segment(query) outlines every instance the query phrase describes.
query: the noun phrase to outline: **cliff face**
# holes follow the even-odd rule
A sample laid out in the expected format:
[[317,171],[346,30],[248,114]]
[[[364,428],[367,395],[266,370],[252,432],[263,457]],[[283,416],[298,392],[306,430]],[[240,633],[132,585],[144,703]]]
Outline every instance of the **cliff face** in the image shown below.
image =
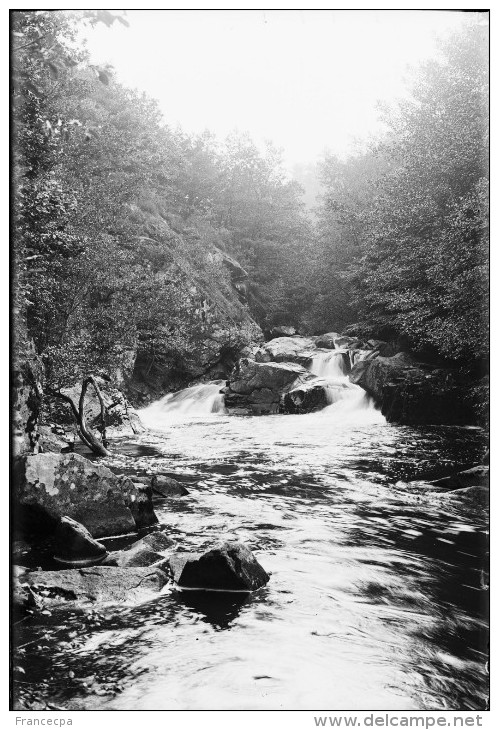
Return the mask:
[[[185,307],[190,320],[182,347],[174,348],[159,353],[152,357],[150,352],[138,343],[132,372],[126,387],[130,399],[134,405],[142,406],[170,391],[183,387],[194,380],[210,380],[227,378],[239,358],[247,348],[263,342],[263,332],[251,315],[246,301],[250,287],[248,274],[237,261],[220,249],[213,247],[205,255],[204,267],[191,278],[189,270],[187,274],[189,282],[189,301]],[[165,325],[169,314],[165,312]]]

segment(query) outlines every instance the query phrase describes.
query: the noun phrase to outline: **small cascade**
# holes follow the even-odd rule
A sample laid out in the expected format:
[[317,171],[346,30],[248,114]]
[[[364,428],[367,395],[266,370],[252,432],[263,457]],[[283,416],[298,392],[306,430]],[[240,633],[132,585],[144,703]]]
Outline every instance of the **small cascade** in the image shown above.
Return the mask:
[[224,395],[219,392],[225,384],[225,380],[219,380],[193,386],[177,392],[168,394],[144,409],[140,411],[140,418],[147,427],[161,429],[168,422],[177,417],[187,417],[206,416],[212,414],[225,413]]
[[[373,399],[359,386],[351,382],[348,376],[353,365],[352,351],[336,349],[338,350],[317,353],[313,358],[309,368],[312,373],[316,375],[325,392],[328,406],[320,412],[333,414],[350,420],[354,418],[363,422],[374,422],[385,423],[387,419],[376,409]],[[368,353],[361,353],[365,357]]]
[[335,350],[322,352],[314,356],[309,370],[315,375],[322,378],[343,378],[347,376],[350,371],[350,360],[348,351],[344,350]]

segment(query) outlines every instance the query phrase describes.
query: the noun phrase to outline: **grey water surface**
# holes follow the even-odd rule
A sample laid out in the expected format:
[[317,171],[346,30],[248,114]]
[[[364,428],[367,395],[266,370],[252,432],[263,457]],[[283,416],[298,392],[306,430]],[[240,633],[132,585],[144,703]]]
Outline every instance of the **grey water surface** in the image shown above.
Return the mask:
[[187,486],[190,495],[157,503],[158,518],[179,549],[205,549],[220,539],[239,539],[249,546],[272,578],[266,587],[248,596],[185,592],[172,588],[141,606],[109,606],[88,610],[54,612],[18,629],[25,644],[22,682],[38,683],[40,694],[60,708],[109,710],[140,709],[328,709],[333,710],[486,709],[488,696],[486,555],[488,526],[482,509],[470,499],[430,489],[426,481],[479,462],[485,450],[484,437],[479,429],[446,427],[406,427],[387,424],[373,404],[352,392],[352,408],[344,399],[316,414],[238,417],[196,409],[145,409],[143,419],[152,429],[132,442],[115,442],[115,455],[104,462],[123,472],[170,474]]

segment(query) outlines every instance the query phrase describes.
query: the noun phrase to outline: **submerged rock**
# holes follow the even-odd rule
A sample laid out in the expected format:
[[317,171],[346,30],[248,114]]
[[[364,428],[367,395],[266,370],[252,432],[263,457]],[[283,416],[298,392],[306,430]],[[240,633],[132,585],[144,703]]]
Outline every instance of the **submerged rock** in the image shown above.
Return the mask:
[[489,517],[489,508],[490,504],[488,487],[474,486],[459,489],[442,491],[431,493],[431,497],[432,501],[443,506],[447,507],[451,506],[460,510],[464,510],[468,518],[476,517],[478,519],[488,521]]
[[462,471],[446,477],[430,482],[433,486],[456,490],[474,487],[489,487],[489,467],[484,465],[480,465],[467,470]]
[[163,498],[184,496],[189,494],[188,490],[181,484],[174,479],[165,475],[158,474],[151,477],[151,485],[153,493]]
[[157,521],[153,511],[151,495],[143,485],[135,485],[126,477],[119,478],[108,468],[92,462],[77,454],[48,454],[28,454],[17,459],[14,468],[14,497],[17,504],[17,520],[25,532],[52,533],[59,519],[66,516],[82,524],[94,538],[126,534]]
[[61,606],[73,604],[77,602],[117,602],[143,600],[149,595],[160,592],[169,580],[166,573],[156,568],[143,567],[127,568],[97,566],[77,569],[54,571],[32,571],[19,577],[17,589],[22,601],[24,596],[28,600],[51,606]]
[[104,545],[95,540],[83,525],[69,517],[65,516],[60,520],[55,533],[57,547],[57,551],[54,557],[57,561],[68,564],[84,566],[85,565],[92,565],[101,562],[107,556],[108,552]]
[[169,562],[174,581],[180,586],[208,590],[222,590],[253,591],[263,586],[269,581],[270,577],[245,545],[235,542],[224,542],[203,554],[178,553],[171,556]]
[[486,487],[480,486],[474,486],[470,487],[462,488],[452,491],[450,494],[453,499],[459,498],[464,500],[478,510],[488,510],[490,502],[489,495],[489,491]]
[[133,544],[128,549],[112,552],[103,564],[121,567],[144,567],[157,563],[165,558],[165,552],[174,545],[174,541],[167,537],[163,532],[158,531],[149,534]]

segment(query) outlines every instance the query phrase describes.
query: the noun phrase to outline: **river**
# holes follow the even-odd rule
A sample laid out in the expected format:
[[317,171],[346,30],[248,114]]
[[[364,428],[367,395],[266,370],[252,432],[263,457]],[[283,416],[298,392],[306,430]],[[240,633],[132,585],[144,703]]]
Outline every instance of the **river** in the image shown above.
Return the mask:
[[485,452],[484,437],[479,429],[447,427],[407,427],[388,424],[362,391],[332,400],[331,406],[315,414],[250,417],[227,416],[214,384],[194,393],[169,396],[142,413],[143,421],[153,429],[131,441],[114,443],[117,454],[106,462],[123,471],[169,474],[186,485],[190,495],[157,503],[158,518],[180,549],[205,549],[221,538],[246,542],[271,577],[267,586],[248,596],[185,592],[170,588],[155,599],[141,605],[53,612],[22,628],[23,652],[24,682],[38,684],[41,696],[63,708],[104,710],[147,709],[445,710],[486,709],[488,696],[487,653],[486,524],[482,510],[470,500],[429,489],[425,481],[477,463]]

